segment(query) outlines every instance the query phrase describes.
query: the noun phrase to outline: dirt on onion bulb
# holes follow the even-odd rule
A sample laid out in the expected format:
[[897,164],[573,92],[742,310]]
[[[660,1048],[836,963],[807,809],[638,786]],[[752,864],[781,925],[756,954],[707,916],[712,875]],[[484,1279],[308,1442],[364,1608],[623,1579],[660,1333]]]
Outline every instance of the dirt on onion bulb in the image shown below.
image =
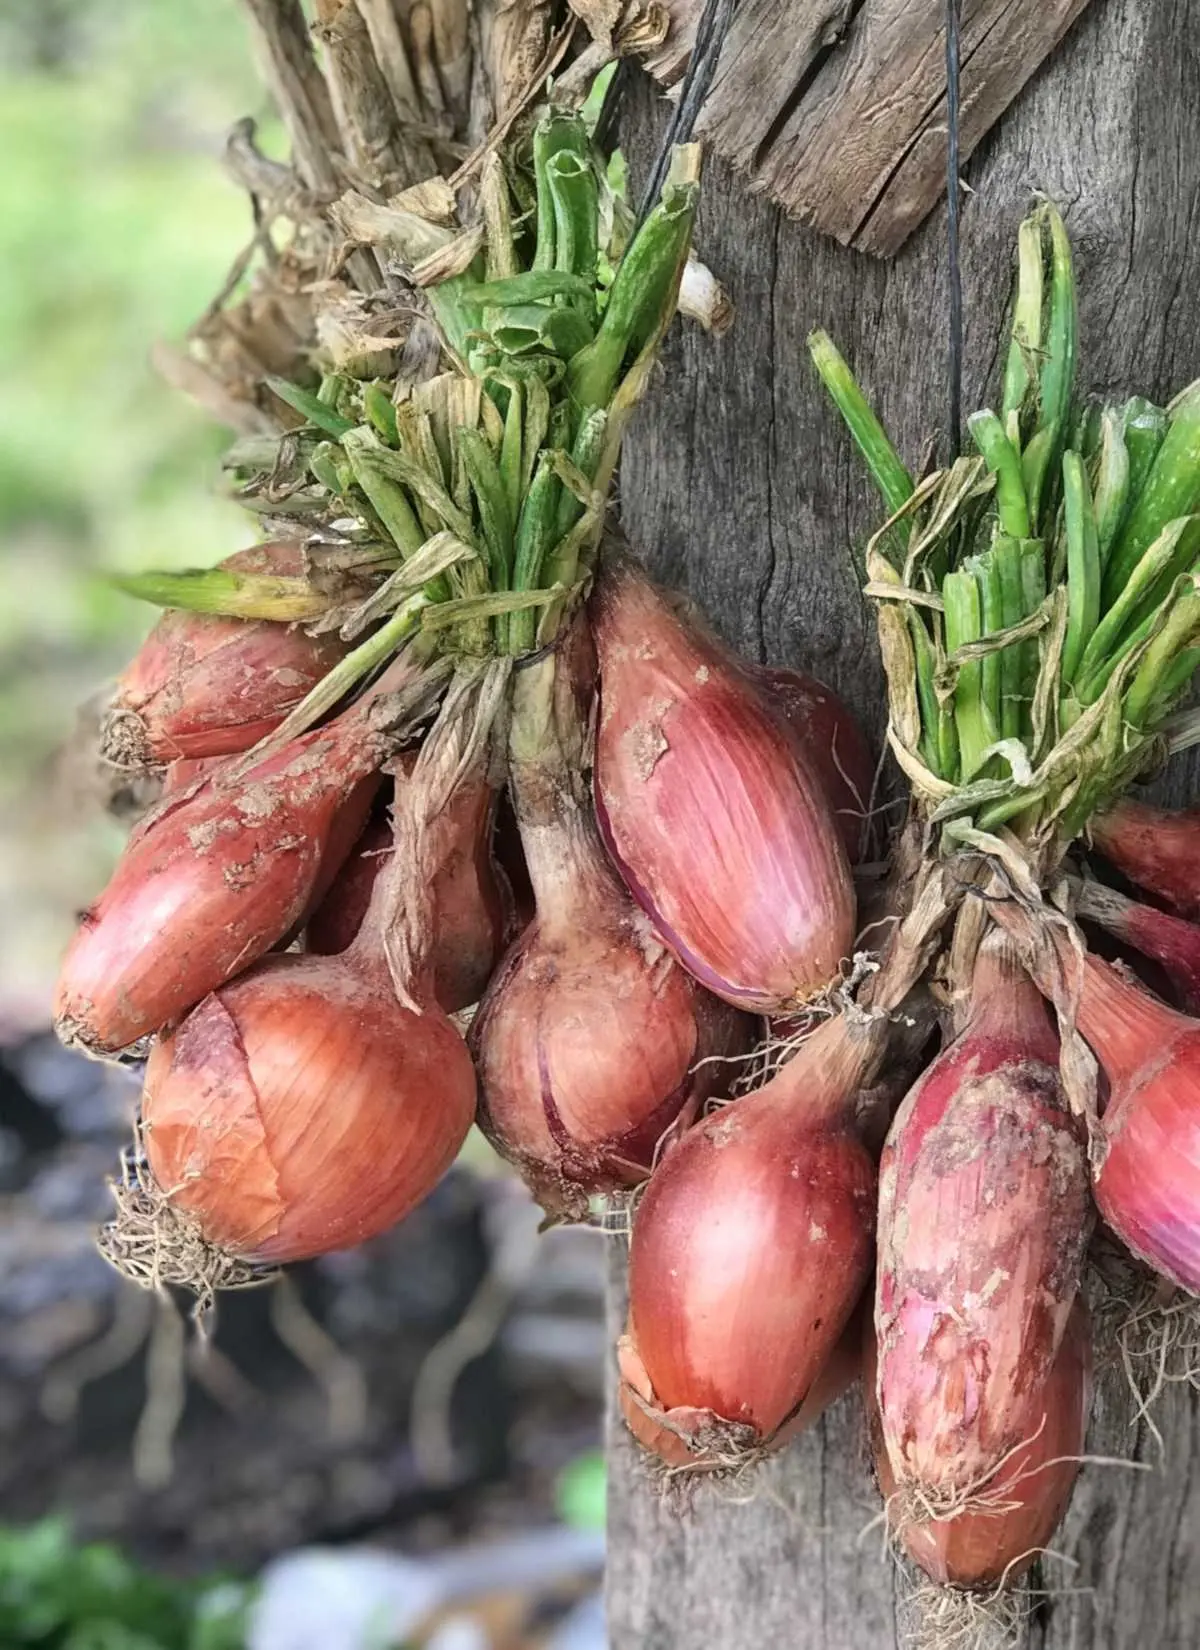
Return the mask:
[[814,767],[767,706],[760,691],[717,643],[683,621],[631,561],[612,557],[601,570],[591,604],[602,679],[595,759],[595,806],[605,842],[631,891],[685,967],[708,988],[740,1008],[780,1014],[807,1002],[829,985],[852,950],[855,926],[854,889],[834,816]]
[[879,1348],[878,1393],[882,1438],[896,1483],[922,1514],[949,1517],[1025,1435],[1029,1392],[1039,1392],[1050,1375],[1079,1286],[1090,1221],[1088,1172],[1081,1136],[1063,1098],[1058,1075],[1058,1045],[1043,997],[1022,969],[1007,938],[994,930],[979,947],[965,1028],[921,1077],[896,1114],[881,1163],[875,1325]]
[[755,1093],[734,1101],[688,1131],[656,1170],[636,1210],[630,1252],[630,1315],[624,1361],[638,1403],[624,1406],[633,1431],[648,1448],[660,1448],[660,1429],[672,1439],[670,1464],[678,1464],[680,1441],[689,1446],[693,1466],[728,1468],[778,1441],[781,1428],[803,1404],[830,1358],[868,1280],[872,1261],[876,1179],[874,1163],[852,1129],[852,1105],[868,1066],[854,1031],[841,1016],[822,1025],[772,1080]]
[[915,1518],[911,1498],[900,1488],[882,1435],[873,1376],[875,1353],[873,1339],[869,1341],[864,1380],[870,1433],[877,1474],[895,1538],[924,1573],[937,1584],[962,1589],[986,1589],[1016,1581],[1049,1544],[1069,1502],[1083,1453],[1091,1401],[1091,1338],[1087,1310],[1081,1298],[1076,1300],[1056,1356],[1043,1382],[1023,1392],[1019,1412],[1014,1414],[1019,1440],[975,1488],[968,1502],[948,1517]]
[[[134,767],[241,753],[276,729],[288,713],[346,653],[349,645],[332,633],[313,637],[297,625],[265,620],[246,620],[172,609],[165,612],[119,679],[102,735],[102,754],[117,766]],[[298,577],[305,572],[304,549],[300,542],[278,541],[227,556],[220,566],[236,571]]]
[[[378,768],[396,741],[388,709],[413,689],[420,672],[400,659],[372,692],[334,722],[292,741],[277,754],[239,774],[224,769],[167,802],[137,826],[105,891],[85,914],[61,966],[54,1018],[62,1041],[94,1051],[119,1051],[163,1026],[266,951],[303,919],[323,873],[332,874],[326,854],[332,835],[340,828],[348,852],[368,810]],[[347,825],[346,810],[357,810],[356,820]]]
[[1094,1194],[1103,1219],[1129,1249],[1152,1268],[1192,1294],[1200,1295],[1200,1021],[1172,1011],[1098,958],[1086,956],[1077,1025],[1099,1059],[1110,1089],[1102,1116],[1103,1156],[1093,1170]]

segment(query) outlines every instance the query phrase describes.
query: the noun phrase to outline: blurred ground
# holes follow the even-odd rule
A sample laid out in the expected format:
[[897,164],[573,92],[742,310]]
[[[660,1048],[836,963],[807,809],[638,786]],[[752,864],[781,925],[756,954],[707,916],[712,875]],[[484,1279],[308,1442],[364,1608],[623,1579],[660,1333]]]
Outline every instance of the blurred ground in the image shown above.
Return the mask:
[[[271,117],[253,75],[237,0],[4,0],[0,16],[0,430],[0,1138],[0,1527],[65,1512],[79,1539],[110,1538],[162,1574],[255,1573],[270,1560],[313,1542],[378,1542],[418,1560],[420,1574],[346,1572],[359,1605],[378,1596],[385,1618],[441,1623],[409,1641],[479,1649],[548,1643],[561,1626],[581,1648],[603,1641],[598,1617],[563,1613],[595,1584],[602,1485],[596,1446],[603,1363],[600,1236],[571,1230],[534,1242],[536,1214],[512,1180],[460,1167],[405,1226],[369,1248],[300,1269],[286,1294],[263,1290],[227,1299],[206,1357],[174,1318],[119,1281],[94,1254],[91,1232],[108,1207],[103,1182],[128,1131],[137,1083],[61,1052],[46,1030],[54,972],[77,911],[101,886],[124,833],[85,799],[60,760],[77,712],[133,651],[154,614],[104,586],[105,569],[208,564],[253,538],[250,521],[213,491],[224,436],[155,377],[148,356],[156,338],[179,338],[213,296],[249,231],[247,205],[217,164],[227,127],[253,113],[271,146]],[[162,1640],[97,1626],[93,1571],[122,1580],[112,1558],[71,1559],[83,1636],[63,1622],[26,1641],[12,1623],[32,1621],[34,1574],[59,1575],[66,1549],[55,1525],[0,1537],[0,1644],[76,1650],[161,1650]],[[259,1643],[273,1650],[305,1642],[336,1650],[355,1613],[337,1602],[345,1576],[306,1558],[269,1595],[300,1602],[300,1613],[264,1621]],[[473,1640],[445,1635],[464,1578],[489,1592]],[[505,1540],[499,1578],[459,1543]]]
[[121,840],[117,832],[49,784],[52,754],[72,725],[76,705],[115,671],[150,625],[150,612],[104,586],[97,575],[107,568],[207,564],[249,539],[241,514],[212,491],[223,435],[156,378],[149,364],[149,348],[159,336],[179,337],[210,300],[248,231],[248,206],[216,164],[225,131],[239,114],[264,111],[236,0],[5,0],[0,19],[0,299],[0,910],[0,1020],[37,1023],[75,908],[91,895]]

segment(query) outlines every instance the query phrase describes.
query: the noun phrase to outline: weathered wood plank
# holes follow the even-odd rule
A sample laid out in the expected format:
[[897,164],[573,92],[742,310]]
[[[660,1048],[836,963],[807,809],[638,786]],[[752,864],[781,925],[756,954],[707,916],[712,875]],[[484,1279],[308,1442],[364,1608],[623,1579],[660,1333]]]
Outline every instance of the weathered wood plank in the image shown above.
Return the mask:
[[[621,508],[629,533],[659,575],[686,588],[731,641],[756,657],[806,664],[835,683],[876,729],[880,722],[880,676],[870,620],[861,609],[851,553],[878,515],[867,482],[809,368],[803,340],[812,324],[827,324],[859,370],[911,461],[944,424],[944,207],[890,264],[867,258],[789,221],[723,164],[708,167],[697,236],[739,304],[734,328],[718,342],[691,331],[673,331],[664,368],[626,443]],[[1194,113],[1200,99],[1200,0],[1107,0],[1092,7],[966,168],[963,242],[967,329],[967,406],[976,406],[997,381],[999,329],[1009,288],[1015,227],[1036,188],[1062,202],[1075,246],[1082,290],[1081,361],[1086,389],[1164,393],[1200,374],[1200,330],[1194,324],[1194,296],[1200,288],[1200,148],[1194,143]],[[612,1427],[609,1628],[614,1650],[886,1650],[896,1644],[897,1593],[875,1537],[858,1542],[874,1508],[857,1402],[844,1401],[819,1429],[768,1466],[744,1505],[703,1491],[687,1518],[669,1513],[645,1478],[619,1425]],[[1155,1472],[1086,1467],[1058,1546],[1067,1558],[1045,1568],[1052,1596],[1030,1625],[1029,1650],[1195,1650],[1200,1643],[1200,1406],[1178,1391],[1159,1409],[1164,1468],[1146,1430],[1130,1428],[1128,1409],[1106,1391],[1097,1409],[1090,1447],[1101,1454],[1139,1454]],[[663,116],[645,104],[627,134],[633,155],[645,154]],[[1169,792],[1177,801],[1198,795],[1195,761],[1172,764]],[[625,1313],[617,1282],[613,1299],[614,1333]]]
[[[944,193],[946,107],[944,0],[745,0],[732,26],[698,128],[718,152],[794,216],[845,243],[883,257],[894,254]],[[968,156],[1085,9],[1089,0],[967,0],[962,12],[960,137],[963,155]],[[673,32],[651,69],[667,81],[679,72],[693,38],[699,0],[672,0]]]

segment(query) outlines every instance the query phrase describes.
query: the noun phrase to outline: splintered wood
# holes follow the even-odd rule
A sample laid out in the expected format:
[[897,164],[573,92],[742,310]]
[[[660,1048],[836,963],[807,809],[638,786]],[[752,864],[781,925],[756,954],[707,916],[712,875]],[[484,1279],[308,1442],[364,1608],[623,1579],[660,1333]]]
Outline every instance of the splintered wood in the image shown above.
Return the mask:
[[[944,0],[741,0],[697,131],[750,180],[750,188],[770,195],[792,215],[845,243],[877,256],[892,256],[942,196],[945,187],[946,93]],[[965,160],[1080,15],[1089,0],[963,0],[961,36],[961,151]],[[675,82],[685,66],[704,0],[669,0],[672,33],[649,67],[665,83]]]

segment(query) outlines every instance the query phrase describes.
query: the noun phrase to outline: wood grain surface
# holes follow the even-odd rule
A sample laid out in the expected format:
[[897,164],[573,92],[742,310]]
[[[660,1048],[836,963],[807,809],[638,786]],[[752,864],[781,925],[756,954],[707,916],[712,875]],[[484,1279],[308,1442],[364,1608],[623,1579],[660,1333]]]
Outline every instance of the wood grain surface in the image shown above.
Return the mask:
[[[795,217],[846,243],[883,257],[895,253],[945,192],[945,0],[741,0],[698,128],[718,152],[746,175],[751,188],[768,194]],[[964,0],[961,12],[961,141],[964,157],[971,152],[1066,34],[1089,0]],[[671,0],[672,32],[651,68],[665,80],[676,78],[686,61],[703,0]]]
[[[940,208],[891,264],[856,254],[790,221],[719,161],[707,169],[697,238],[703,254],[729,286],[739,309],[732,331],[716,342],[693,329],[674,329],[656,386],[627,439],[620,498],[626,529],[657,575],[686,589],[732,642],[756,658],[804,664],[836,685],[878,735],[881,681],[871,622],[860,601],[852,552],[878,514],[862,471],[809,369],[804,340],[813,324],[827,325],[863,378],[911,464],[945,425],[945,207]],[[1076,250],[1081,290],[1081,380],[1087,390],[1165,394],[1200,375],[1200,150],[1195,131],[1200,98],[1200,0],[1096,0],[1044,70],[980,145],[966,172],[963,231],[968,409],[994,393],[1017,223],[1038,189],[1062,204]],[[882,1650],[901,1642],[902,1587],[881,1551],[858,1398],[850,1398],[742,1490],[702,1489],[684,1516],[661,1500],[617,1421],[611,1427],[609,1614],[612,1650]],[[1156,1410],[1161,1450],[1115,1388],[1099,1393],[1090,1447],[1099,1454],[1138,1458],[1149,1468],[1085,1467],[1039,1602],[1025,1638],[1032,1650],[1195,1650],[1200,1644],[1200,1403],[1177,1389]],[[628,113],[626,136],[634,159],[647,156],[665,113],[643,84]],[[1196,759],[1173,762],[1164,791],[1175,801],[1198,795]],[[613,1240],[612,1333],[623,1323],[622,1258]]]

